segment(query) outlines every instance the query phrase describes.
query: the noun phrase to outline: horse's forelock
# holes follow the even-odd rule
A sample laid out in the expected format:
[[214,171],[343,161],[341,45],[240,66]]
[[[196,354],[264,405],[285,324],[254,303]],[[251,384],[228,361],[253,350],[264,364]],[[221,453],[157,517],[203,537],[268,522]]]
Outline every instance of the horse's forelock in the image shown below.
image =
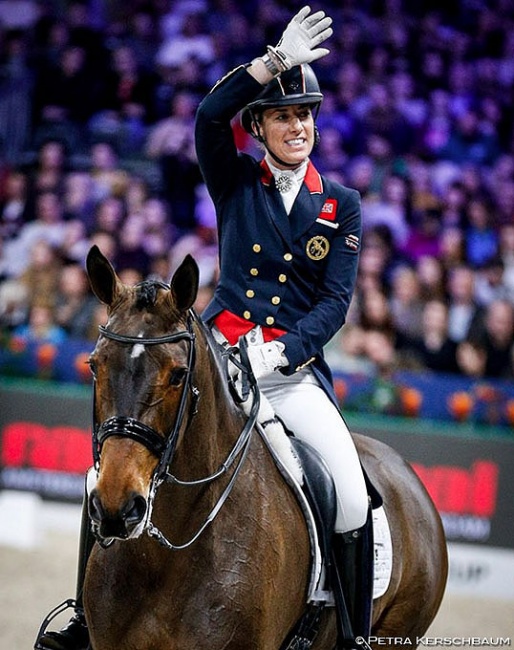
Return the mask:
[[157,282],[145,281],[135,287],[136,291],[136,305],[139,309],[143,309],[151,307],[155,305],[159,288],[163,288],[163,285]]
[[134,287],[135,292],[133,305],[140,311],[150,311],[155,314],[159,314],[167,321],[169,321],[168,326],[170,326],[179,319],[181,315],[177,307],[173,294],[165,284],[157,281],[144,281]]

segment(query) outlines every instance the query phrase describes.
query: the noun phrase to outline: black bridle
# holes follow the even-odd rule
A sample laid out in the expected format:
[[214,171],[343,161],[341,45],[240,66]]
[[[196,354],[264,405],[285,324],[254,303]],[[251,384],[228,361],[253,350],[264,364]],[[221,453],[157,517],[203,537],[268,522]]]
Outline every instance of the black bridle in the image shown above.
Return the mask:
[[[171,474],[170,469],[181,428],[187,430],[196,411],[200,395],[198,389],[193,384],[192,377],[196,359],[195,342],[196,338],[193,328],[193,316],[189,312],[187,322],[187,329],[159,337],[137,337],[119,334],[103,326],[98,327],[101,335],[116,342],[127,345],[156,345],[179,342],[184,340],[189,342],[187,374],[184,382],[176,417],[172,430],[163,434],[134,418],[123,416],[114,416],[99,424],[96,419],[96,381],[95,379],[93,417],[93,453],[95,468],[98,474],[102,445],[108,437],[115,436],[131,439],[143,445],[159,460],[152,477],[145,520],[145,531],[162,545],[171,550],[181,550],[191,545],[214,519],[230,494],[248,452],[251,435],[257,419],[260,403],[260,397],[256,381],[249,367],[247,359],[242,362],[237,358],[238,348],[231,348],[223,353],[238,369],[243,378],[243,393],[246,399],[251,391],[253,399],[248,418],[239,436],[225,460],[216,471],[206,477],[185,481]],[[204,522],[189,541],[181,545],[172,544],[151,521],[154,500],[158,488],[164,481],[183,486],[197,486],[212,482],[227,472],[239,455],[239,459],[231,477],[221,495]],[[184,427],[184,421],[189,393],[192,397],[187,422]],[[93,531],[101,545],[105,546],[111,543],[100,539],[94,524]]]
[[[100,334],[109,339],[125,345],[136,345],[151,346],[177,342],[185,340],[189,342],[187,372],[173,429],[164,436],[145,424],[133,418],[125,416],[114,416],[106,420],[99,425],[96,420],[96,404],[94,410],[93,445],[93,454],[95,465],[98,471],[101,449],[106,439],[112,436],[118,436],[132,439],[143,445],[160,460],[156,469],[157,475],[165,478],[175,449],[178,437],[185,415],[188,393],[192,395],[190,411],[190,418],[195,414],[199,395],[198,389],[192,385],[192,375],[196,360],[195,347],[195,335],[192,324],[192,318],[189,314],[187,321],[187,329],[159,337],[135,337],[116,333],[103,326],[99,326]],[[96,386],[94,397],[96,402]]]

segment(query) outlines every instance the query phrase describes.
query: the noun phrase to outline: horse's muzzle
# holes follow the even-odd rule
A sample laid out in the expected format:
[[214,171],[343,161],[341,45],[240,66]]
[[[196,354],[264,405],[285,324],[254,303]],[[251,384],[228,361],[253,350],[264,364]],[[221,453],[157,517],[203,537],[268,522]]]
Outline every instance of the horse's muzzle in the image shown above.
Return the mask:
[[147,500],[141,495],[137,494],[133,495],[116,511],[106,510],[103,505],[97,490],[94,488],[89,497],[89,515],[92,521],[97,534],[101,538],[106,539],[116,539],[125,540],[137,535],[136,531],[145,517],[147,509]]

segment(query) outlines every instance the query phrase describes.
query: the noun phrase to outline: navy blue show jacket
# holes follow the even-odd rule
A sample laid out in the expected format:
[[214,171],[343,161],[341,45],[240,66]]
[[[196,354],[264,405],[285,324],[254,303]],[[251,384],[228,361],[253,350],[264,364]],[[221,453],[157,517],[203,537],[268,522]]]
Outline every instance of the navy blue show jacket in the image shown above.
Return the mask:
[[260,326],[278,328],[286,332],[278,340],[285,344],[285,353],[290,365],[281,371],[290,375],[310,363],[325,389],[333,397],[331,372],[323,358],[322,348],[344,324],[355,285],[361,237],[360,193],[321,176],[311,163],[289,216],[266,163],[237,151],[230,120],[262,91],[262,85],[253,78],[243,66],[220,81],[200,104],[196,119],[196,148],[201,171],[216,209],[219,241],[220,278],[213,298],[202,316],[209,323],[224,310]]

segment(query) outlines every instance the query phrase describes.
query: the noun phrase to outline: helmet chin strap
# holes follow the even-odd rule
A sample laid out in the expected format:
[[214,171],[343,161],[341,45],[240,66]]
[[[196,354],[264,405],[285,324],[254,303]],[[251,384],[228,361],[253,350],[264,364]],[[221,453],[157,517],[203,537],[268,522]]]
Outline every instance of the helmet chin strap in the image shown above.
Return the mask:
[[264,145],[267,151],[273,160],[283,166],[293,169],[300,166],[303,162],[303,161],[299,163],[295,162],[296,163],[288,163],[279,158],[269,147],[264,139],[260,140]]

